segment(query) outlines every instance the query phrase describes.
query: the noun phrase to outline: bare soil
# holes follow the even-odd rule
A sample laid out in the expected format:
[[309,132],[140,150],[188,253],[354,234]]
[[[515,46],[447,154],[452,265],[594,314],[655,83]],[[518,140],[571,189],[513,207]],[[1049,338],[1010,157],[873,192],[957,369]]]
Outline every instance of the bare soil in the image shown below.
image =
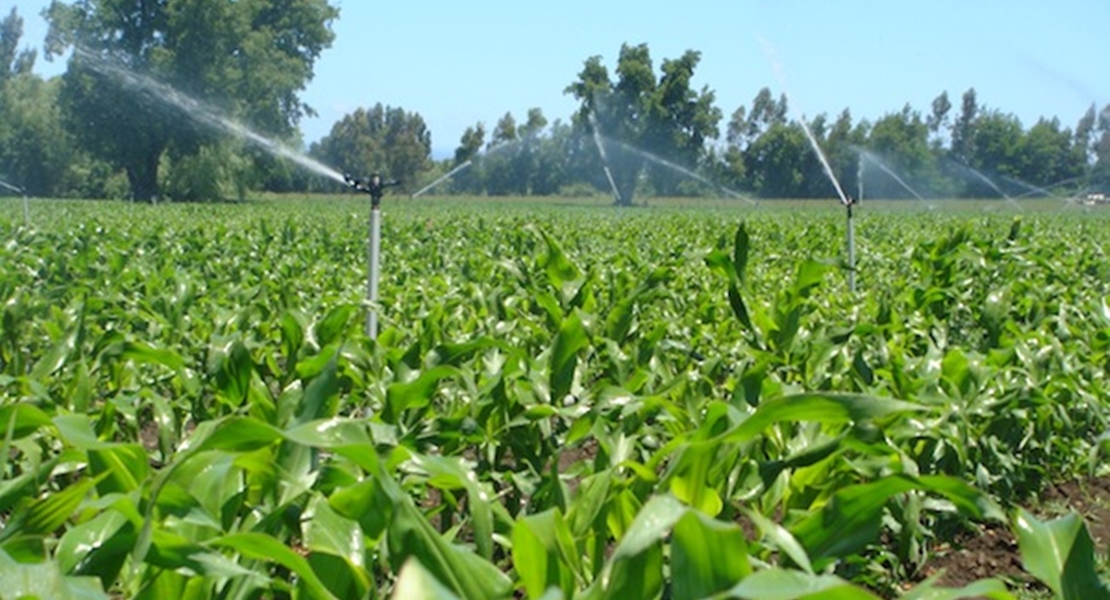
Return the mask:
[[[924,567],[923,577],[928,577],[941,572],[940,584],[949,587],[961,587],[983,578],[1001,578],[1031,589],[1043,588],[1023,568],[1017,541],[1007,526],[1001,524],[984,527],[978,534],[964,536],[954,541]],[[1082,516],[1097,548],[1105,548],[1110,541],[1110,476],[1050,485],[1032,504],[1030,510],[1042,518],[1051,518],[1072,512]]]

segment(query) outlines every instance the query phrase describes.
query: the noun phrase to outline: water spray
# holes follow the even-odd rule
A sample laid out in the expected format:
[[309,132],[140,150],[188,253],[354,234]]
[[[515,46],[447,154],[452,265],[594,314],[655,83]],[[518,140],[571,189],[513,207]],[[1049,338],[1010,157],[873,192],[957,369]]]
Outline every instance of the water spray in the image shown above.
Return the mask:
[[[807,123],[803,114],[799,122],[808,141],[837,193],[838,198],[846,210],[847,223],[846,230],[847,262],[849,291],[856,291],[855,270],[855,250],[853,212],[852,208],[858,201],[851,198],[844,192],[832,169],[830,164]],[[767,41],[761,38],[760,42],[786,97],[790,98],[788,87],[780,65],[775,57],[773,49]]]
[[23,199],[23,207],[25,226],[29,226],[29,202],[28,195],[25,189],[19,187],[1,180],[0,181],[0,186],[14,192],[22,195]]
[[471,165],[473,161],[469,159],[455,167],[429,184],[420,189],[412,194],[411,197],[415,198],[420,196],[429,190],[435,187]]
[[734,198],[743,200],[749,204],[754,206],[758,206],[758,202],[746,196],[727,187],[714,182],[689,169],[650,153],[620,141],[602,138],[619,146],[626,151],[630,152],[663,166],[690,177],[713,188],[717,189]]
[[954,164],[960,167],[988,185],[992,189],[1002,196],[1005,200],[1016,208],[1018,212],[1024,212],[1020,204],[1019,204],[988,177],[979,171],[957,160],[949,158],[949,160]]
[[113,77],[125,85],[151,98],[179,109],[195,121],[208,127],[222,131],[252,143],[274,156],[287,159],[309,170],[343,184],[347,183],[339,172],[279,142],[264,136],[231,119],[224,116],[202,102],[150,77],[136,73],[115,62],[104,58],[78,46],[73,50],[89,67],[103,74]]
[[602,142],[598,124],[593,111],[590,111],[587,115],[590,124],[594,142],[598,149],[602,162],[602,167],[612,191],[617,205],[622,205],[622,199],[621,195],[609,168],[609,161]]
[[400,185],[399,181],[393,180],[385,181],[376,173],[365,179],[355,178],[347,174],[341,176],[345,184],[357,191],[370,195],[371,201],[371,207],[368,225],[369,230],[368,238],[367,297],[367,310],[366,335],[372,339],[376,339],[378,329],[377,312],[375,307],[378,297],[378,286],[380,266],[380,247],[381,227],[380,204],[386,187]]
[[872,153],[862,149],[857,149],[860,157],[860,180],[861,198],[862,196],[862,178],[863,160],[865,159],[876,166],[890,177],[930,210],[936,208],[931,204],[895,172],[880,159]]

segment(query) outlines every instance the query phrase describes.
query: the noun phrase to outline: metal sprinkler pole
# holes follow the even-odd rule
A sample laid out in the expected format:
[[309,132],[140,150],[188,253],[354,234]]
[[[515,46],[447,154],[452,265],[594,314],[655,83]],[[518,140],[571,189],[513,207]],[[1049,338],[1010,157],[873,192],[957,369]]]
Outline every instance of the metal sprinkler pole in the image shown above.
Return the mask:
[[381,218],[380,204],[376,199],[372,199],[372,204],[369,217],[368,264],[367,297],[368,308],[366,326],[366,335],[372,339],[376,339],[378,328],[377,314],[375,306],[378,299],[379,265],[380,256]]
[[23,198],[23,209],[25,221],[25,226],[30,227],[29,219],[29,199],[28,194],[24,191]]
[[854,235],[853,211],[852,209],[854,202],[850,201],[845,204],[847,213],[847,225],[846,229],[847,243],[848,279],[849,290],[854,293],[856,290],[856,269]]
[[368,259],[366,296],[367,306],[366,335],[375,340],[378,332],[378,324],[377,313],[375,305],[378,299],[378,289],[380,270],[381,216],[380,205],[385,187],[400,185],[399,181],[393,180],[385,181],[376,173],[365,179],[358,179],[345,174],[344,181],[355,190],[369,195],[371,199],[371,207],[368,224],[368,242],[367,255]]

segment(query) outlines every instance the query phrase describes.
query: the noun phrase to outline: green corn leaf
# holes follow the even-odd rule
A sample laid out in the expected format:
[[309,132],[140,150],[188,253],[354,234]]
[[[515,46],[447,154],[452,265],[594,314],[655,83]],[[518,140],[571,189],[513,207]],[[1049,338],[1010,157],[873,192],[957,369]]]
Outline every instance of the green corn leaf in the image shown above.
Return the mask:
[[961,588],[951,588],[937,587],[935,581],[940,577],[939,573],[922,583],[915,586],[900,597],[900,600],[970,600],[984,598],[991,600],[1015,600],[1015,596],[1010,593],[1001,581],[993,579],[986,579],[977,581]]
[[358,312],[358,307],[350,304],[335,307],[320,321],[315,324],[314,330],[316,339],[319,346],[324,347],[339,341],[351,320],[352,316]]
[[419,559],[413,557],[406,561],[400,570],[393,597],[399,600],[464,600],[453,592],[441,583],[437,578],[420,563]]
[[763,401],[753,414],[724,436],[726,441],[737,442],[749,440],[760,434],[770,425],[780,422],[805,422],[840,423],[866,421],[901,412],[926,411],[924,406],[887,398],[855,394],[809,392]]
[[507,597],[511,592],[512,584],[506,575],[494,565],[472,552],[448,542],[437,532],[414,505],[412,499],[399,488],[395,482],[379,473],[379,481],[382,485],[382,490],[394,505],[394,516],[390,524],[388,534],[391,564],[396,571],[411,558],[415,558],[441,583],[465,600],[497,599]]
[[747,266],[749,258],[750,240],[745,223],[741,223],[738,227],[734,240],[733,262],[733,266],[738,282],[741,286],[745,285],[747,281]]
[[339,389],[339,383],[337,373],[338,349],[331,357],[323,371],[316,375],[307,385],[303,396],[290,425],[295,426],[313,420],[334,416]]
[[1024,567],[1052,590],[1060,600],[1104,600],[1110,597],[1110,590],[1098,576],[1095,559],[1095,548],[1083,520],[1074,513],[1049,521],[1040,521],[1027,511],[1019,508],[1014,520],[1014,524]]
[[794,535],[777,523],[754,511],[747,510],[743,513],[758,527],[763,536],[788,557],[798,567],[807,573],[813,574],[813,568],[809,557],[805,550]]
[[312,598],[331,600],[336,599],[315,573],[306,559],[276,539],[267,535],[256,533],[238,533],[217,538],[209,542],[212,546],[228,549],[238,553],[247,558],[276,563],[292,571],[306,588]]
[[397,422],[404,411],[414,408],[426,407],[430,402],[441,380],[459,374],[458,369],[447,365],[442,365],[423,371],[415,380],[404,383],[393,383],[387,388],[385,409],[382,415],[384,421],[392,424]]
[[821,570],[830,560],[857,552],[877,538],[881,524],[882,510],[889,498],[897,494],[913,490],[939,494],[951,501],[966,515],[981,518],[992,513],[991,503],[980,493],[961,481],[951,477],[933,476],[916,478],[906,475],[894,475],[873,482],[839,488],[820,511],[815,512],[792,528],[792,533],[806,549],[816,569]]
[[576,369],[578,365],[578,353],[589,346],[589,340],[577,310],[562,322],[551,351],[550,374],[551,402],[560,402],[570,391]]
[[81,600],[106,600],[110,597],[104,591],[99,580],[94,577],[79,577],[63,575],[57,563],[52,561],[29,564],[18,563],[0,549],[0,587],[4,598],[20,599]]
[[512,552],[514,568],[520,578],[529,597],[539,597],[552,587],[562,590],[564,597],[571,597],[575,588],[578,556],[576,548],[568,527],[560,512],[554,509],[521,518],[515,522],[512,533],[513,548]]
[[431,485],[447,490],[458,489],[465,489],[467,493],[467,502],[474,532],[474,541],[480,555],[488,560],[492,559],[493,547],[493,513],[490,495],[479,482],[473,470],[467,468],[456,459],[427,455],[414,454],[411,462],[427,471]]
[[329,499],[329,503],[338,514],[358,521],[365,535],[372,540],[377,541],[385,531],[391,521],[394,508],[390,499],[380,485],[377,478],[370,478],[356,484],[339,489]]
[[772,568],[752,574],[726,592],[723,597],[750,600],[879,600],[878,596],[856,587],[837,577],[829,575],[818,575],[776,568]]
[[671,537],[672,591],[674,600],[698,600],[725,591],[751,573],[746,542],[739,526],[713,520],[695,511],[689,511],[676,523]]
[[4,437],[5,441],[19,439],[32,434],[40,428],[52,425],[52,421],[49,415],[41,409],[31,403],[16,403],[0,406],[0,426],[4,426]]
[[84,498],[92,491],[98,480],[94,478],[85,478],[45,498],[34,501],[25,509],[14,514],[3,531],[0,531],[0,543],[16,535],[31,536],[42,536],[51,534],[62,526],[77,510]]
[[100,578],[103,586],[109,588],[122,568],[134,543],[136,532],[134,524],[122,513],[114,510],[109,510],[71,528],[63,535],[54,553],[54,558],[64,572],[96,576]]

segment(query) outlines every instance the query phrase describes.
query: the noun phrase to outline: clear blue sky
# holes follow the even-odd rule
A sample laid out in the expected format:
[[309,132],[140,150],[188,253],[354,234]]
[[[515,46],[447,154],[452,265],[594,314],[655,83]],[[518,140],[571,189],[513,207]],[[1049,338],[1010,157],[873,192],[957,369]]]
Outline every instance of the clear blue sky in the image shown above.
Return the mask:
[[[483,121],[489,130],[508,111],[521,122],[529,108],[540,107],[549,121],[568,119],[576,103],[562,91],[575,79],[587,57],[599,54],[612,74],[621,44],[647,43],[656,65],[691,48],[703,54],[693,84],[713,90],[726,121],[737,107],[748,104],[764,85],[776,93],[789,92],[791,116],[825,114],[832,118],[848,107],[856,121],[898,111],[907,103],[925,115],[938,94],[947,90],[956,116],[964,91],[974,86],[980,105],[1015,114],[1028,129],[1040,117],[1055,117],[1071,128],[1093,102],[1101,109],[1110,99],[1110,0],[833,0],[685,0],[565,0],[558,2],[411,0],[403,2],[332,0],[340,9],[333,46],[323,53],[301,98],[320,113],[300,123],[308,142],[319,139],[346,113],[378,103],[420,113],[432,132],[435,156],[450,155],[466,127]],[[41,49],[46,27],[39,14],[49,0],[16,0],[16,7],[25,20],[24,45]],[[39,59],[38,70],[45,75],[55,75],[65,66]],[[785,83],[785,90],[764,47],[770,48]]]

